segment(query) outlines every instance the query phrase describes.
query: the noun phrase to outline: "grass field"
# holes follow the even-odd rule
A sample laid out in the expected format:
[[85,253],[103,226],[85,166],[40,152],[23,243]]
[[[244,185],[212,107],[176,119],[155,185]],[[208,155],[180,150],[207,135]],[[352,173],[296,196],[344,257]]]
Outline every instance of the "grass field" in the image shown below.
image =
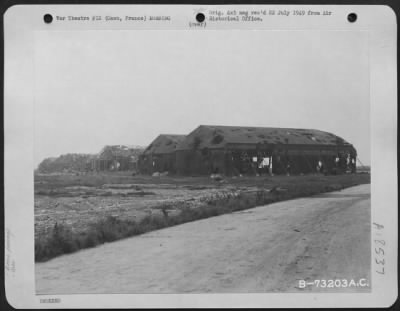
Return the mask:
[[354,174],[330,176],[316,175],[292,176],[270,176],[226,178],[221,181],[215,181],[208,177],[168,177],[133,176],[127,172],[123,173],[88,174],[76,175],[71,174],[35,175],[35,260],[44,261],[56,256],[103,243],[186,222],[289,199],[308,196],[325,192],[338,190],[356,185],[370,182],[370,174]]

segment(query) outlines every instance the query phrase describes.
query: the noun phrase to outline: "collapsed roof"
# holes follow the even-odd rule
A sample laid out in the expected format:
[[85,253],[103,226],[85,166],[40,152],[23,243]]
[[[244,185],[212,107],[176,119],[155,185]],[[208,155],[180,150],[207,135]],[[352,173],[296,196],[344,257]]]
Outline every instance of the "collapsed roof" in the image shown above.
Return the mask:
[[183,141],[186,137],[186,135],[166,134],[161,134],[144,150],[143,154],[166,154],[173,153],[176,149],[177,145]]
[[99,158],[103,159],[107,159],[115,157],[127,158],[131,158],[133,159],[137,157],[143,150],[145,148],[137,146],[115,145],[109,145],[104,147],[103,147],[99,154],[98,155]]
[[177,146],[177,150],[198,149],[208,148],[213,149],[223,148],[229,144],[281,144],[304,145],[325,145],[334,146],[342,145],[352,146],[340,137],[330,133],[318,130],[310,129],[279,128],[263,127],[222,126],[205,125],[201,125],[193,131]]

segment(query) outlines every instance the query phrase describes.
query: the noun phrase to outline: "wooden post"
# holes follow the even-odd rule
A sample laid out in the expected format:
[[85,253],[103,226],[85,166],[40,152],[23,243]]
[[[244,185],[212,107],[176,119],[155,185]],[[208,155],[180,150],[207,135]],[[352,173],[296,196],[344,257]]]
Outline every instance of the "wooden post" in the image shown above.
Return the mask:
[[273,175],[273,169],[272,164],[273,166],[272,161],[273,157],[271,154],[270,159],[269,163],[270,161],[269,166],[269,173],[272,177]]

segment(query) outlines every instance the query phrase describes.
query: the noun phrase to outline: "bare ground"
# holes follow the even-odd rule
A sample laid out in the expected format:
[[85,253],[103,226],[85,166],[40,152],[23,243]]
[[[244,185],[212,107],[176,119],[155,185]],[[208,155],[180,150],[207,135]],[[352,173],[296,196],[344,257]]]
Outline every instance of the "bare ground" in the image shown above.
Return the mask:
[[59,257],[44,263],[36,263],[36,290],[38,294],[129,293],[211,293],[234,292],[240,293],[257,292],[344,291],[368,291],[370,287],[334,288],[322,288],[310,287],[298,289],[298,280],[333,279],[370,279],[370,185],[361,185],[340,191],[311,197],[281,202],[243,211],[202,220],[160,230]]
[[237,194],[243,192],[270,189],[276,186],[292,189],[299,185],[307,185],[307,189],[314,191],[324,185],[346,187],[370,182],[369,174],[351,174],[331,176],[315,175],[293,176],[267,176],[235,178],[225,178],[220,182],[216,182],[208,177],[183,177],[165,176],[161,177],[141,176],[132,176],[128,172],[89,174],[76,175],[72,174],[35,174],[35,236],[42,235],[48,235],[49,230],[57,223],[67,225],[74,231],[80,232],[86,231],[89,225],[109,216],[117,217],[118,219],[138,221],[150,213],[155,214],[161,214],[160,207],[166,204],[170,205],[170,214],[179,213],[183,207],[196,207],[208,200],[214,200],[220,196]]

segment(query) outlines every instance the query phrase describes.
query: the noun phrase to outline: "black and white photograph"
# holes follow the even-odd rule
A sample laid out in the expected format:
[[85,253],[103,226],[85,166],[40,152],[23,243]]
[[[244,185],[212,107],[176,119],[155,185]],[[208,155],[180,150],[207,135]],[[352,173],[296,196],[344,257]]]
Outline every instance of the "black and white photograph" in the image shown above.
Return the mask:
[[[395,118],[376,126],[378,93],[395,94],[394,78],[377,59],[377,55],[371,47],[374,37],[366,27],[372,11],[319,6],[168,6],[130,6],[124,9],[112,6],[55,8],[43,6],[37,13],[40,25],[29,40],[30,63],[29,92],[19,91],[29,97],[28,124],[23,130],[30,138],[31,153],[27,156],[31,168],[28,189],[31,206],[24,206],[31,218],[29,255],[33,293],[41,304],[50,303],[57,308],[65,297],[96,294],[93,299],[113,294],[329,294],[374,294],[374,278],[384,277],[389,245],[392,238],[387,225],[374,219],[373,178],[385,183],[380,174],[388,167],[396,171]],[[5,129],[21,145],[28,141],[12,132],[16,108],[5,108],[11,126]],[[381,137],[386,147],[387,159],[373,151],[376,137]],[[387,209],[392,213],[398,196],[396,191],[388,193]],[[14,158],[6,155],[6,168],[19,165]],[[386,25],[388,47],[395,33]],[[17,234],[6,228],[6,235],[12,241]],[[384,74],[389,91],[381,91]],[[387,106],[395,110],[395,103],[390,96]],[[383,15],[391,13],[382,8]]]

